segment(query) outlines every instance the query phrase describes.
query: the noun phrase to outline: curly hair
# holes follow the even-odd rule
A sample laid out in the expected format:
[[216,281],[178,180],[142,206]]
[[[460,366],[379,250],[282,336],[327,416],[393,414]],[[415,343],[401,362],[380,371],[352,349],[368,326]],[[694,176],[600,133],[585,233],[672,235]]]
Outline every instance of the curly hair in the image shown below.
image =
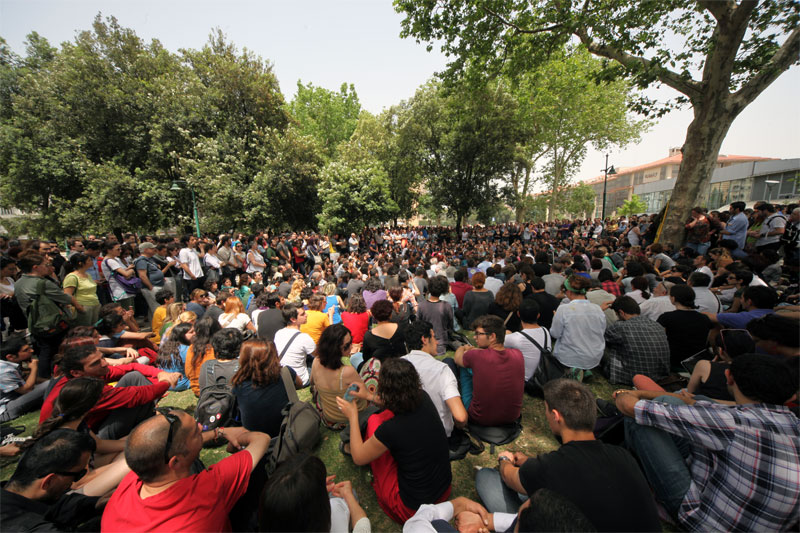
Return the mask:
[[336,370],[342,367],[343,346],[348,335],[352,341],[352,336],[348,328],[340,323],[327,327],[323,332],[317,344],[317,353],[321,364],[325,367],[331,370]]
[[382,363],[378,383],[378,392],[386,408],[391,410],[396,415],[404,414],[416,410],[422,400],[422,389],[419,376],[413,364],[403,358],[389,358]]
[[239,369],[231,380],[231,386],[236,386],[248,380],[255,386],[262,387],[277,382],[280,376],[280,365],[276,348],[273,342],[259,339],[253,339],[242,343],[239,358]]
[[505,310],[510,312],[518,309],[522,301],[522,294],[517,284],[512,281],[508,281],[499,289],[495,298],[495,302]]
[[388,300],[379,300],[372,305],[371,311],[373,318],[378,322],[384,322],[388,321],[391,317],[394,307],[392,303]]
[[355,294],[348,298],[347,308],[347,312],[355,314],[363,313],[367,311],[366,304],[362,296]]

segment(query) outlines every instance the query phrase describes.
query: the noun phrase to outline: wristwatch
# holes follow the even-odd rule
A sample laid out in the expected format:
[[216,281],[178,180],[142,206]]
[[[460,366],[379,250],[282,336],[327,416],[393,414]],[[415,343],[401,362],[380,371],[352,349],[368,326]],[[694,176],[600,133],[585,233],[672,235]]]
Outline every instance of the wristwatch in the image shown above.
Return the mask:
[[506,456],[499,456],[498,458],[498,462],[502,461],[506,461],[513,464],[513,461]]

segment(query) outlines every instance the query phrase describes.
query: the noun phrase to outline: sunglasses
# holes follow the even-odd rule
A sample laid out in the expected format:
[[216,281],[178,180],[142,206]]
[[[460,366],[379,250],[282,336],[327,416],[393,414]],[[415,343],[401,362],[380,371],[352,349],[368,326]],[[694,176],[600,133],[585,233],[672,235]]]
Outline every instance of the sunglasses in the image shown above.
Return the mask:
[[169,453],[176,430],[176,427],[180,427],[180,419],[169,410],[158,410],[165,417],[169,423],[169,429],[166,441],[164,453],[164,462],[168,464],[171,457]]
[[88,471],[88,468],[83,468],[82,470],[75,472],[61,471],[53,472],[58,475],[67,476],[73,478],[73,481],[77,481],[84,477]]

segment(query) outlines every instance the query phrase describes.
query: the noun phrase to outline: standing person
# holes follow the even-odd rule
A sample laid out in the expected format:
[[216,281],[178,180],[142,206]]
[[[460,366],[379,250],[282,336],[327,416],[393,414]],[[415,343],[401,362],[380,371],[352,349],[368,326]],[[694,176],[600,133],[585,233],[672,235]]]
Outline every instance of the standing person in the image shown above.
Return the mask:
[[604,353],[605,343],[606,316],[601,308],[586,299],[586,293],[591,284],[590,280],[581,276],[573,275],[564,281],[564,292],[569,303],[561,304],[555,313],[550,331],[553,337],[558,339],[553,354],[562,365],[570,369],[569,375],[575,379],[582,380],[586,371],[598,366]]
[[71,324],[73,326],[94,326],[98,320],[101,306],[97,294],[97,284],[86,271],[93,265],[93,259],[82,252],[74,252],[68,262],[73,270],[65,276],[62,284],[64,292],[72,297],[72,303],[78,314]]
[[418,373],[409,361],[399,358],[391,358],[381,368],[377,394],[369,393],[362,384],[353,397],[380,402],[386,409],[369,417],[364,441],[359,427],[356,401],[348,402],[341,398],[336,399],[338,406],[349,421],[351,454],[355,465],[370,465],[374,477],[373,486],[380,506],[395,522],[402,523],[411,518],[422,504],[443,502],[448,499],[451,491],[452,472],[450,467],[448,441],[436,408],[428,395],[422,388]]
[[709,235],[710,229],[710,223],[704,212],[703,208],[699,207],[694,207],[691,212],[691,220],[685,226],[688,232],[686,247],[692,249],[699,255],[705,255],[709,249],[710,243],[710,239]]
[[165,277],[161,269],[153,258],[156,251],[156,246],[149,242],[144,242],[139,245],[140,256],[134,262],[134,267],[143,285],[141,292],[148,306],[148,321],[152,321],[153,314],[158,306],[155,296],[157,292],[165,287]]
[[777,211],[774,205],[770,203],[765,203],[757,208],[762,214],[764,221],[759,231],[755,236],[759,238],[756,242],[756,248],[759,253],[769,249],[770,250],[778,251],[781,247],[780,239],[786,228],[786,217]]
[[283,307],[282,312],[286,326],[275,333],[274,342],[279,355],[281,366],[286,366],[292,368],[301,381],[304,388],[310,385],[309,359],[314,353],[316,349],[316,344],[310,336],[300,331],[301,326],[306,323],[306,312],[301,304],[290,303]]
[[506,328],[501,319],[492,315],[485,315],[472,324],[477,348],[463,344],[456,351],[454,357],[455,364],[472,372],[462,372],[460,381],[462,400],[468,411],[470,422],[484,426],[498,426],[512,423],[520,418],[524,383],[520,378],[525,374],[525,364],[522,354],[518,349],[506,348],[504,344]]
[[259,251],[259,239],[254,237],[251,240],[251,246],[247,253],[247,267],[246,272],[251,275],[256,272],[263,273],[267,265],[262,255]]
[[497,468],[482,468],[476,474],[475,484],[478,494],[489,512],[515,512],[527,496],[533,497],[540,488],[550,490],[564,497],[575,505],[598,531],[661,531],[657,509],[646,481],[633,457],[623,447],[606,444],[595,439],[593,432],[597,413],[594,394],[584,385],[567,379],[559,379],[547,383],[544,388],[544,414],[552,432],[563,444],[555,451],[533,457],[517,452],[504,451],[499,454]]
[[204,278],[201,261],[195,248],[197,244],[197,238],[192,235],[186,235],[180,240],[182,247],[178,254],[178,260],[183,271],[183,285],[184,297],[188,300],[188,296],[196,289],[203,288]]
[[101,268],[103,275],[108,282],[109,289],[111,296],[113,302],[118,302],[124,309],[131,309],[134,301],[134,295],[127,293],[123,285],[118,280],[115,275],[120,275],[127,279],[133,278],[135,274],[134,269],[125,265],[120,256],[122,251],[121,244],[112,241],[105,244],[105,255],[101,264]]
[[[31,301],[38,294],[39,286],[43,284],[45,295],[58,305],[62,306],[72,304],[72,297],[66,293],[53,281],[48,276],[51,271],[48,259],[37,253],[30,253],[23,256],[17,263],[23,275],[15,282],[15,297],[23,313],[27,313]],[[32,335],[37,348],[39,361],[38,374],[40,378],[49,378],[52,374],[52,367],[53,359],[67,331],[63,330],[50,335]]]
[[229,236],[225,235],[220,238],[217,254],[217,258],[219,259],[222,273],[220,281],[220,286],[225,279],[229,279],[233,283],[235,279],[235,263],[231,246],[231,240]]
[[745,202],[738,201],[730,204],[730,212],[732,216],[724,229],[720,231],[722,238],[734,241],[737,245],[730,253],[737,258],[742,258],[747,256],[744,249],[747,236],[748,220],[744,212],[746,206]]

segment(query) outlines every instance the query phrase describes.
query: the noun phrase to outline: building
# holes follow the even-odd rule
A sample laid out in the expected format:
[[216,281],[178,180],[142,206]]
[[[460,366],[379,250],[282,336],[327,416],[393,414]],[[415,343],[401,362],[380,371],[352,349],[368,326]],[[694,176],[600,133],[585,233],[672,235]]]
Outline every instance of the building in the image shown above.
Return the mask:
[[[772,199],[794,197],[797,191],[794,179],[797,175],[800,160],[779,160],[763,157],[731,155],[719,155],[716,169],[707,190],[697,203],[713,209],[739,199],[746,201],[768,198],[765,182],[779,180],[781,184],[770,184],[774,194]],[[679,172],[682,156],[679,148],[671,148],[667,158],[632,167],[618,169],[617,174],[608,176],[606,198],[606,215],[611,214],[635,194],[648,205],[647,212],[657,212],[665,205],[670,196]],[[602,212],[604,176],[600,175],[586,182],[596,193],[594,217],[600,217]]]

